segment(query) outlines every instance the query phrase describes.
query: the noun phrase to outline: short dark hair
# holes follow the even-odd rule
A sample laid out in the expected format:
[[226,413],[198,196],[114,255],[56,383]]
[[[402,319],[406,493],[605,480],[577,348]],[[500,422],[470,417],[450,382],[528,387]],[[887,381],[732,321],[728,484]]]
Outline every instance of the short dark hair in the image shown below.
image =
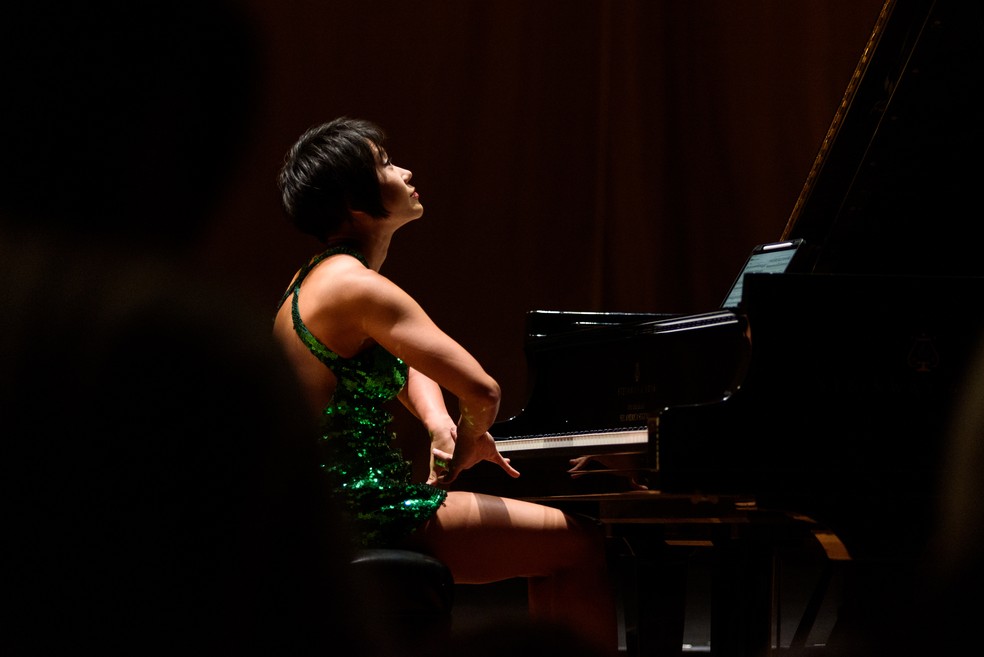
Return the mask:
[[308,129],[290,149],[278,177],[278,185],[284,210],[296,227],[303,232],[313,235],[323,242],[345,222],[351,220],[351,211],[356,210],[364,212],[375,218],[383,218],[389,215],[383,204],[376,166],[376,158],[371,145],[381,148],[386,135],[378,125],[366,120],[342,117]]

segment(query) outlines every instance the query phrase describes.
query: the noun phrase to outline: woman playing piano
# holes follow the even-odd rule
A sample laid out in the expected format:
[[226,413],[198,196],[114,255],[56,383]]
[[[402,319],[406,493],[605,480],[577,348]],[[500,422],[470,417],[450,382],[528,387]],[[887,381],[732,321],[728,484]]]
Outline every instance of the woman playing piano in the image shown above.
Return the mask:
[[[492,461],[513,477],[520,475],[500,453],[487,430],[498,415],[500,387],[462,346],[438,328],[413,298],[379,272],[395,232],[424,213],[409,170],[395,165],[383,146],[384,133],[371,122],[342,118],[308,129],[290,150],[278,179],[285,212],[298,229],[319,239],[323,249],[296,272],[280,303],[274,325],[275,336],[300,379],[312,412],[321,415],[324,469],[334,493],[345,506],[361,547],[401,547],[431,554],[448,565],[457,583],[488,583],[515,577],[528,577],[531,617],[564,624],[597,645],[602,654],[616,654],[616,617],[600,528],[553,508],[512,499],[446,489],[459,473],[482,461]],[[390,416],[382,406],[395,397],[422,422],[430,437],[431,468],[427,482],[412,481],[410,463],[391,445]],[[457,398],[459,417],[452,420],[444,402],[442,387]]]

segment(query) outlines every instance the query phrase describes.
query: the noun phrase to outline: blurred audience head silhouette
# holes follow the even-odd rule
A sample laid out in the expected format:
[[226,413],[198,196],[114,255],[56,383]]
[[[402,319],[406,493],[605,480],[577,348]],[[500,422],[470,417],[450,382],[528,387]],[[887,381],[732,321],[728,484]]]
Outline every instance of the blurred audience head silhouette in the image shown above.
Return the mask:
[[103,237],[112,235],[174,244],[191,239],[202,227],[248,137],[254,114],[261,61],[257,38],[247,17],[233,2],[205,1],[42,0],[5,6],[0,24],[3,82],[0,164],[0,209],[9,225]]
[[204,652],[304,654],[342,645],[348,654],[370,654],[346,581],[344,528],[321,483],[312,435],[293,380],[271,342],[268,315],[258,316],[232,291],[197,273],[180,256],[206,226],[250,133],[262,62],[252,27],[237,3],[215,0],[41,1],[6,4],[0,18],[0,316],[0,510],[4,519],[2,585],[6,615],[0,653],[30,655]]

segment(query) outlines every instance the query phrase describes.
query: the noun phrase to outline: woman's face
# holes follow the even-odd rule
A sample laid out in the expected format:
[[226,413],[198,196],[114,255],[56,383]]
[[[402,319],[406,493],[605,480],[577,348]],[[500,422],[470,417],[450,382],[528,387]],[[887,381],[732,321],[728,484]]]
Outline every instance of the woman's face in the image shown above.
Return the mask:
[[390,212],[390,218],[399,218],[405,220],[411,220],[419,218],[423,213],[423,207],[419,200],[419,196],[414,187],[408,184],[412,176],[412,171],[394,165],[385,149],[378,147],[374,147],[376,162],[377,174],[379,178],[381,195],[383,206]]

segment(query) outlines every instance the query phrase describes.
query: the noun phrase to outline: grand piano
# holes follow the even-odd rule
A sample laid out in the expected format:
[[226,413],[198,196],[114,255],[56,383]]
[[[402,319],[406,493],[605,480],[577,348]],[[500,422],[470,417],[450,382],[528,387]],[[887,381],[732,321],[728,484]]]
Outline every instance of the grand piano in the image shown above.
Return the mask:
[[[524,475],[516,481],[476,468],[460,477],[458,487],[532,499],[628,517],[674,512],[673,500],[714,500],[730,518],[746,509],[803,520],[833,536],[852,567],[830,644],[835,654],[853,654],[846,647],[878,642],[897,627],[917,589],[939,512],[943,457],[954,420],[953,405],[984,330],[984,256],[980,253],[984,223],[979,219],[984,115],[980,101],[984,71],[984,7],[964,0],[886,0],[780,240],[804,239],[809,254],[789,273],[748,275],[737,311],[708,313],[706,324],[656,313],[529,312],[525,348],[533,383],[529,402],[519,415],[494,425],[490,432]],[[773,632],[740,626],[759,622],[742,613],[722,611],[728,631],[711,632],[714,655],[761,655],[779,649]],[[612,502],[641,500],[647,488],[646,510],[626,512]],[[587,473],[573,479],[568,473],[571,457],[585,457]],[[652,505],[652,495],[665,495],[666,505]],[[684,330],[663,330],[674,321]]]

